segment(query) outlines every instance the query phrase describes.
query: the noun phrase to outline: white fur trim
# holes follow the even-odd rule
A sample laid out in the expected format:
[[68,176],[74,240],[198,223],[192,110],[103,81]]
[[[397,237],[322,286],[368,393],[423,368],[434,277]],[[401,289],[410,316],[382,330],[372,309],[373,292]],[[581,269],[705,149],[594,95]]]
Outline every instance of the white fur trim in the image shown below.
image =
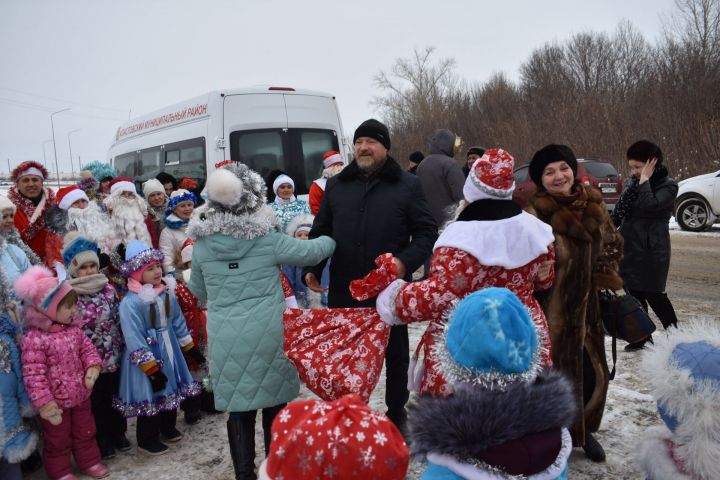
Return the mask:
[[184,346],[188,345],[193,342],[192,336],[190,335],[186,335],[186,336],[179,338],[178,337],[178,342],[181,347],[186,347]]
[[677,446],[675,453],[698,478],[720,478],[720,443],[717,436],[720,431],[720,413],[717,408],[720,401],[720,392],[717,385],[710,382],[697,382],[690,375],[689,371],[681,368],[671,358],[677,344],[704,341],[720,348],[720,325],[715,321],[706,320],[689,323],[654,336],[655,344],[647,346],[642,358],[642,366],[648,380],[653,387],[653,397],[664,405],[668,413],[676,418],[678,423],[673,439]]
[[25,176],[32,175],[34,175],[40,177],[44,180],[45,178],[42,172],[42,171],[35,167],[31,167],[24,170],[18,174],[17,179],[19,179]]
[[267,470],[267,459],[264,459],[258,469],[258,480],[272,480],[270,476],[268,475]]
[[74,189],[66,194],[58,204],[59,207],[64,210],[68,210],[77,200],[85,199],[89,203],[89,199],[84,191],[80,189]]
[[166,290],[168,293],[173,292],[174,292],[177,284],[177,281],[173,275],[167,275],[163,277],[163,280],[166,286]]
[[293,295],[294,296],[285,297],[285,300],[286,308],[299,308],[297,300],[295,296]]
[[132,182],[124,181],[119,181],[111,186],[111,195],[115,195],[116,193],[129,192],[137,194],[135,186]]
[[327,178],[320,178],[313,181],[314,184],[318,185],[322,191],[325,191],[325,189],[327,182]]
[[458,248],[471,254],[484,266],[498,266],[509,269],[514,269],[526,265],[541,255],[548,252],[548,246],[554,242],[552,227],[526,212],[522,212],[518,215],[506,219],[491,221],[457,221],[449,224],[439,237],[434,246],[434,250],[443,247],[449,247]]
[[[451,455],[441,454],[430,452],[427,456],[428,461],[434,464],[446,467],[454,473],[467,480],[506,480],[508,476],[494,473],[476,466],[461,462]],[[562,473],[567,465],[568,459],[572,451],[572,440],[569,431],[563,427],[561,433],[562,437],[561,444],[561,449],[552,465],[540,472],[523,478],[530,480],[554,480]]]
[[338,164],[344,164],[344,161],[342,157],[339,153],[330,156],[324,159],[323,162],[324,167],[327,168],[333,165]]
[[655,426],[647,429],[640,443],[638,451],[638,460],[644,471],[647,477],[653,480],[691,480],[691,477],[681,472],[673,460],[669,457],[668,447],[665,440],[672,440],[672,433],[664,426]]
[[419,357],[415,355],[413,355],[410,360],[408,370],[408,380],[407,387],[408,391],[419,392],[421,383],[424,376],[425,370],[425,365],[424,360],[421,361]]
[[377,296],[376,305],[376,309],[379,315],[384,322],[389,325],[402,325],[403,323],[397,316],[395,312],[395,301],[399,291],[407,282],[401,279],[396,279]]
[[188,284],[190,282],[191,274],[191,269],[187,269],[182,272],[182,274],[183,280],[185,284]]
[[154,303],[158,293],[154,290],[153,285],[149,284],[143,284],[141,288],[140,292],[138,292],[138,296],[142,302],[146,304],[150,304]]
[[219,203],[224,206],[229,207],[235,206],[240,202],[244,189],[242,180],[229,170],[225,169],[217,169],[209,175],[206,185],[207,196],[209,200]]
[[192,260],[192,256],[194,248],[194,245],[191,244],[181,249],[181,261],[184,263],[190,262]]
[[273,183],[273,192],[277,195],[277,191],[281,184],[288,183],[293,186],[293,191],[295,190],[295,186],[294,182],[292,178],[286,175],[282,174],[277,177]]
[[6,447],[4,451],[4,456],[8,463],[17,463],[22,461],[29,457],[37,447],[38,439],[38,434],[34,431],[30,433],[29,440],[22,448],[18,448]]

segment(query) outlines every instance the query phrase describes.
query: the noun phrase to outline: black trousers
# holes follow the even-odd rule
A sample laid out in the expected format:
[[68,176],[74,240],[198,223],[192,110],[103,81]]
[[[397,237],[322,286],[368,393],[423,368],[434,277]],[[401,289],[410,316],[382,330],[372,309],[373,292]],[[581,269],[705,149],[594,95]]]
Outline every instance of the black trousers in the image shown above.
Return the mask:
[[[283,403],[278,405],[262,409],[262,423],[264,438],[264,444],[266,457],[269,451],[271,440],[271,428],[273,420],[276,416],[287,404]],[[230,412],[229,417],[229,422],[239,422],[245,428],[249,430],[254,431],[257,414],[257,410],[242,412]],[[252,443],[252,448],[248,445],[243,445],[254,453],[254,436],[247,436],[247,441]]]
[[386,374],[386,394],[385,399],[388,409],[387,416],[395,422],[404,420],[406,415],[404,408],[409,398],[409,392],[407,388],[409,360],[409,342],[408,329],[407,325],[392,326],[385,358]]
[[666,293],[650,292],[646,292],[634,290],[629,290],[627,292],[639,300],[645,310],[648,311],[648,305],[650,306],[662,324],[665,329],[667,329],[671,326],[677,326],[677,317],[672,304],[669,299]]
[[177,418],[177,410],[166,411],[154,416],[141,416],[137,417],[137,440],[138,446],[144,446],[159,441],[159,436],[161,432],[169,432],[175,427]]
[[127,424],[125,418],[116,410],[112,407],[113,397],[117,395],[120,381],[120,371],[115,372],[101,373],[98,378],[93,388],[91,396],[91,408],[95,420],[96,430],[96,436],[98,443],[116,441],[127,429]]

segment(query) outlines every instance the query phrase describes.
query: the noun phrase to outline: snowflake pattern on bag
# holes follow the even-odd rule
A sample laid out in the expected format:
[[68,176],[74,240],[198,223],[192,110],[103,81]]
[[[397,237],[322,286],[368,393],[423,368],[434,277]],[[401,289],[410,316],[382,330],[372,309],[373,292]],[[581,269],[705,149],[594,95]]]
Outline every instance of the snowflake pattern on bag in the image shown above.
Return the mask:
[[367,403],[380,377],[391,328],[382,321],[374,308],[295,309],[289,308],[284,311],[283,319],[285,336],[284,345],[285,353],[297,369],[301,380],[314,393],[324,400],[329,401],[335,400],[346,394],[356,393]]
[[432,352],[437,337],[445,323],[444,314],[454,301],[460,299],[473,292],[490,287],[504,287],[512,291],[528,309],[530,315],[538,330],[540,343],[547,349],[541,360],[542,366],[551,366],[551,346],[548,326],[543,311],[532,293],[536,290],[543,290],[550,287],[554,279],[554,272],[551,268],[550,277],[543,282],[538,282],[538,273],[543,261],[554,261],[554,247],[550,246],[549,252],[514,270],[496,266],[484,266],[471,254],[460,249],[449,247],[438,248],[433,254],[429,278],[423,281],[406,284],[398,293],[395,299],[396,315],[405,323],[431,321],[418,346],[418,350],[422,349],[424,358],[424,370],[419,388],[421,392],[443,395],[451,393],[439,369],[439,365]]

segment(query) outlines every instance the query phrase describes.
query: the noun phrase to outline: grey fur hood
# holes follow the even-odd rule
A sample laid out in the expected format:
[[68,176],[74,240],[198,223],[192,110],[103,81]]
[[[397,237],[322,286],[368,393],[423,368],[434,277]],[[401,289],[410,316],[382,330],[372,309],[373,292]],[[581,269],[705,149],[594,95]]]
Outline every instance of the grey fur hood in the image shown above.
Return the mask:
[[430,149],[430,154],[441,154],[449,157],[453,157],[453,152],[456,135],[451,131],[444,129],[434,130],[432,135],[429,147]]
[[244,240],[253,240],[277,229],[277,221],[273,211],[267,204],[262,205],[258,210],[252,213],[235,214],[224,209],[219,209],[207,204],[193,211],[186,231],[187,235],[194,240],[216,234],[225,235]]
[[544,372],[532,383],[515,383],[504,391],[484,389],[478,386],[462,385],[456,386],[454,394],[447,397],[422,396],[409,406],[408,424],[411,432],[413,454],[425,454],[432,452],[450,455],[460,458],[478,458],[484,450],[524,436],[528,434],[542,432],[551,428],[568,427],[573,424],[576,414],[575,400],[571,384],[563,375],[553,372]]
[[57,205],[51,205],[44,214],[45,225],[48,231],[60,236],[64,236],[68,231],[67,225],[68,217],[67,211],[63,210]]

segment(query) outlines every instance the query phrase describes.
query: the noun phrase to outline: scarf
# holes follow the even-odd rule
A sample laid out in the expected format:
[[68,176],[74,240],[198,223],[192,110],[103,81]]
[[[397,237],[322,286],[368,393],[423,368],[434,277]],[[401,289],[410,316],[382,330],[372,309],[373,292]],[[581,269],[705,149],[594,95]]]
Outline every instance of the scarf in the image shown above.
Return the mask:
[[33,239],[37,234],[41,230],[45,227],[45,213],[48,208],[55,204],[55,195],[51,189],[47,188],[43,188],[43,194],[37,206],[34,204],[33,200],[19,193],[16,187],[12,186],[7,195],[9,200],[29,218],[29,225],[21,234],[23,239],[27,242]]
[[154,286],[150,284],[143,284],[139,281],[131,277],[128,280],[128,290],[137,294],[143,302],[149,304],[153,303],[155,298],[165,290],[166,285],[162,283],[158,285]]
[[148,211],[151,215],[154,222],[160,222],[164,221],[165,211],[167,208],[168,201],[166,199],[163,204],[159,207],[155,207],[147,203],[147,207]]
[[[631,219],[634,206],[639,194],[639,190],[640,186],[638,177],[632,176],[628,185],[623,192],[612,213],[612,219],[616,227],[622,226],[623,221]],[[655,187],[669,175],[667,168],[663,165],[658,165],[649,180],[652,189]]]
[[570,195],[559,195],[548,192],[549,195],[561,206],[566,208],[571,211],[574,216],[579,219],[582,219],[583,213],[588,204],[588,195],[586,189],[581,187],[583,186],[576,182],[573,186]]
[[97,274],[69,279],[69,282],[78,295],[95,295],[104,289],[108,282],[107,276],[99,273]]
[[296,196],[292,194],[290,198],[286,200],[276,195],[274,202],[277,205],[283,205],[292,203],[296,200]]
[[27,257],[31,265],[42,265],[43,263],[37,255],[25,242],[20,235],[16,228],[13,227],[10,233],[0,233],[0,237],[4,237],[7,243],[15,245],[23,251]]
[[180,229],[188,224],[189,220],[185,220],[181,219],[173,213],[172,213],[165,218],[164,222],[166,226],[172,229]]

